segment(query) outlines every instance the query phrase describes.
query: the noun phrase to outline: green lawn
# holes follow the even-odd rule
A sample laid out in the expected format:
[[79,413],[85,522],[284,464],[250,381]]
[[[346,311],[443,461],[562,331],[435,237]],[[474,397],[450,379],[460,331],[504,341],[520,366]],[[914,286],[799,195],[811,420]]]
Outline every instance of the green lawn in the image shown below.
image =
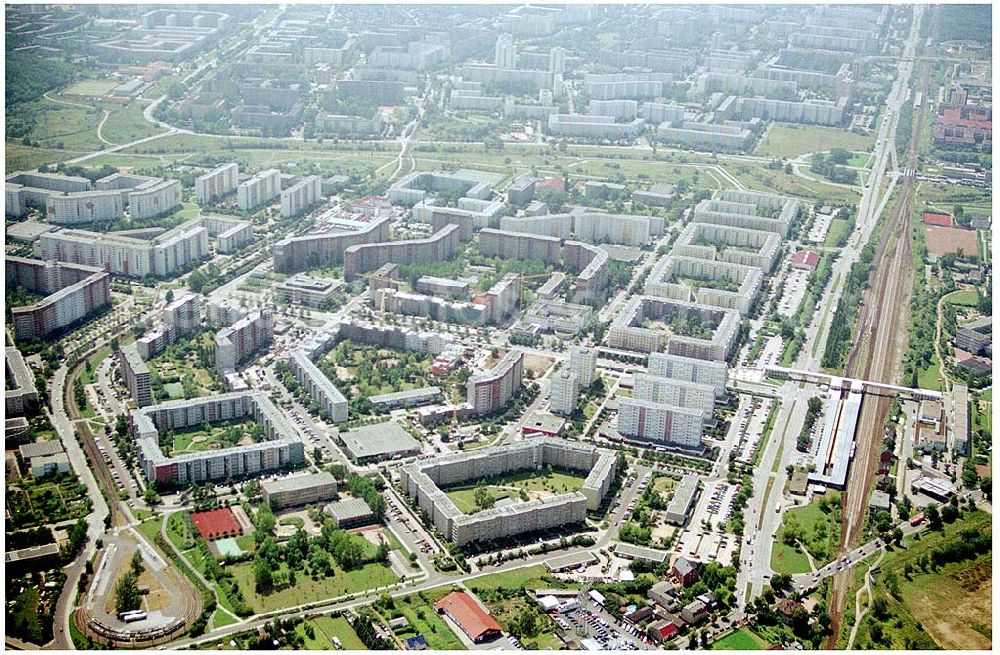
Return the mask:
[[711,644],[711,650],[766,650],[769,644],[749,630],[744,627],[716,641]]
[[[257,613],[263,613],[338,597],[349,594],[397,583],[398,579],[389,566],[381,564],[369,564],[351,571],[335,569],[332,575],[315,580],[303,574],[298,576],[296,585],[279,590],[265,596],[258,594],[255,589],[252,562],[246,562],[228,568],[233,573],[248,604]],[[287,577],[287,566],[283,563],[275,573],[278,578]]]
[[840,128],[774,123],[763,140],[758,145],[754,154],[760,156],[783,157],[794,157],[815,151],[828,151],[834,148],[842,148],[856,152],[867,152],[874,144],[874,137],[856,134]]
[[162,517],[141,522],[137,528],[147,539],[151,543],[153,543],[156,535],[160,533],[162,522]]
[[102,128],[102,136],[107,140],[116,144],[124,144],[161,133],[163,130],[145,120],[143,116],[144,105],[134,101],[130,106],[112,109]]
[[547,572],[543,565],[537,565],[483,576],[467,581],[466,586],[475,593],[480,590],[501,589],[542,589],[579,588],[577,583],[568,584],[548,576]]
[[218,609],[214,612],[213,625],[216,628],[220,628],[237,623],[238,621],[235,617],[228,612]]
[[936,354],[933,353],[931,361],[927,367],[919,372],[917,382],[919,388],[941,391],[943,388],[939,367],[939,360]]
[[461,512],[470,513],[477,511],[475,495],[477,489],[484,488],[497,500],[510,497],[519,502],[521,489],[527,492],[545,492],[549,494],[560,494],[580,490],[586,476],[562,471],[554,471],[550,473],[541,473],[533,471],[522,471],[501,478],[490,485],[479,484],[449,489],[446,492]]
[[[296,627],[296,632],[302,635],[305,641],[305,645],[308,650],[331,650],[335,648],[333,640],[335,636],[339,639],[342,650],[367,650],[364,644],[344,617],[317,616],[305,621]],[[313,629],[313,637],[309,638],[304,628],[308,623]]]
[[[779,573],[804,573],[810,571],[806,555],[799,548],[784,544],[784,536],[788,525],[794,525],[799,535],[799,541],[803,543],[813,557],[817,567],[821,567],[833,559],[840,531],[839,492],[829,490],[825,495],[805,506],[792,508],[785,513],[782,524],[777,534],[771,560],[771,568]],[[825,506],[829,511],[823,511]]]
[[831,221],[826,237],[824,241],[823,245],[829,247],[834,247],[839,241],[849,228],[849,221],[845,219],[837,218]]
[[428,647],[432,650],[466,650],[464,644],[453,632],[443,618],[434,609],[432,604],[452,591],[449,585],[405,596],[394,601],[394,609],[388,611],[388,618],[395,618],[400,615],[405,616],[410,623],[410,627],[395,633],[402,639],[422,634],[427,639]]
[[184,398],[184,393],[183,384],[179,382],[170,383],[164,384],[164,389],[171,400],[182,399]]
[[975,290],[967,289],[961,289],[945,296],[946,302],[956,305],[971,307],[976,307],[978,304],[978,295]]

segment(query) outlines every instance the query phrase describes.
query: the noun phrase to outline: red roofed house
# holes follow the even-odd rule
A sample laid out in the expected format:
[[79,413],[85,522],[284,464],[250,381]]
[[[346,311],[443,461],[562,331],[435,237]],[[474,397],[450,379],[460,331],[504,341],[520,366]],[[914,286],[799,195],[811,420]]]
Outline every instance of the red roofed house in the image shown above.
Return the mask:
[[791,267],[810,270],[815,270],[820,258],[818,253],[814,251],[801,250],[794,253],[791,260]]
[[475,598],[463,591],[454,591],[436,602],[434,606],[437,611],[448,616],[476,643],[499,637],[501,633],[501,627],[479,604]]
[[565,180],[561,177],[549,177],[537,181],[535,187],[536,193],[543,189],[549,189],[553,191],[565,191]]
[[954,225],[952,217],[950,215],[936,212],[925,211],[922,215],[923,222],[928,225],[952,226]]
[[990,149],[992,144],[992,113],[990,108],[971,106],[944,106],[941,112],[936,118],[932,129],[933,133],[933,141],[935,145],[962,145]]

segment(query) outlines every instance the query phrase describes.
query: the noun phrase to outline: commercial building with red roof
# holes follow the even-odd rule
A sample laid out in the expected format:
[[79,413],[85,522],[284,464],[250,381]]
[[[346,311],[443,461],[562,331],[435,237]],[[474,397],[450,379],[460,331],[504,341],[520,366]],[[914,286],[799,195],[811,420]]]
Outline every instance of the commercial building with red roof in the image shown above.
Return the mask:
[[954,225],[952,217],[948,214],[926,211],[922,215],[922,219],[925,224],[929,225],[950,226]]
[[450,617],[463,631],[471,639],[477,643],[499,637],[502,630],[500,626],[479,604],[475,598],[463,591],[454,591],[436,602],[434,606],[439,613],[443,613]]
[[933,141],[935,145],[958,145],[990,149],[992,144],[992,113],[990,108],[965,105],[966,106],[945,106],[937,117],[933,126]]
[[792,255],[791,264],[793,267],[811,270],[814,270],[818,264],[820,258],[818,253],[814,251],[802,250],[796,252]]

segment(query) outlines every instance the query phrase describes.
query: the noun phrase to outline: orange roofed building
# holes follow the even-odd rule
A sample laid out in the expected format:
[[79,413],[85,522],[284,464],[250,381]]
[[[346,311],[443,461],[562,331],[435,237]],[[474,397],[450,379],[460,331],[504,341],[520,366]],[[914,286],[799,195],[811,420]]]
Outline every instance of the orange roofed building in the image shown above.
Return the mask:
[[463,591],[454,591],[436,602],[434,606],[437,611],[448,615],[463,631],[473,642],[478,643],[501,636],[501,627],[479,604],[472,596]]

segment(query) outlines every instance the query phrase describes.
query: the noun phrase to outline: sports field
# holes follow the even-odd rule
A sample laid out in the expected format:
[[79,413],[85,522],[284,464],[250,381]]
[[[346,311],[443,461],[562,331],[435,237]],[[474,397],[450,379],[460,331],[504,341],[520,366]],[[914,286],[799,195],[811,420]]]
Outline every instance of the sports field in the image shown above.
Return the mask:
[[63,95],[84,96],[105,96],[119,84],[117,82],[105,80],[83,80],[74,84],[63,91]]

